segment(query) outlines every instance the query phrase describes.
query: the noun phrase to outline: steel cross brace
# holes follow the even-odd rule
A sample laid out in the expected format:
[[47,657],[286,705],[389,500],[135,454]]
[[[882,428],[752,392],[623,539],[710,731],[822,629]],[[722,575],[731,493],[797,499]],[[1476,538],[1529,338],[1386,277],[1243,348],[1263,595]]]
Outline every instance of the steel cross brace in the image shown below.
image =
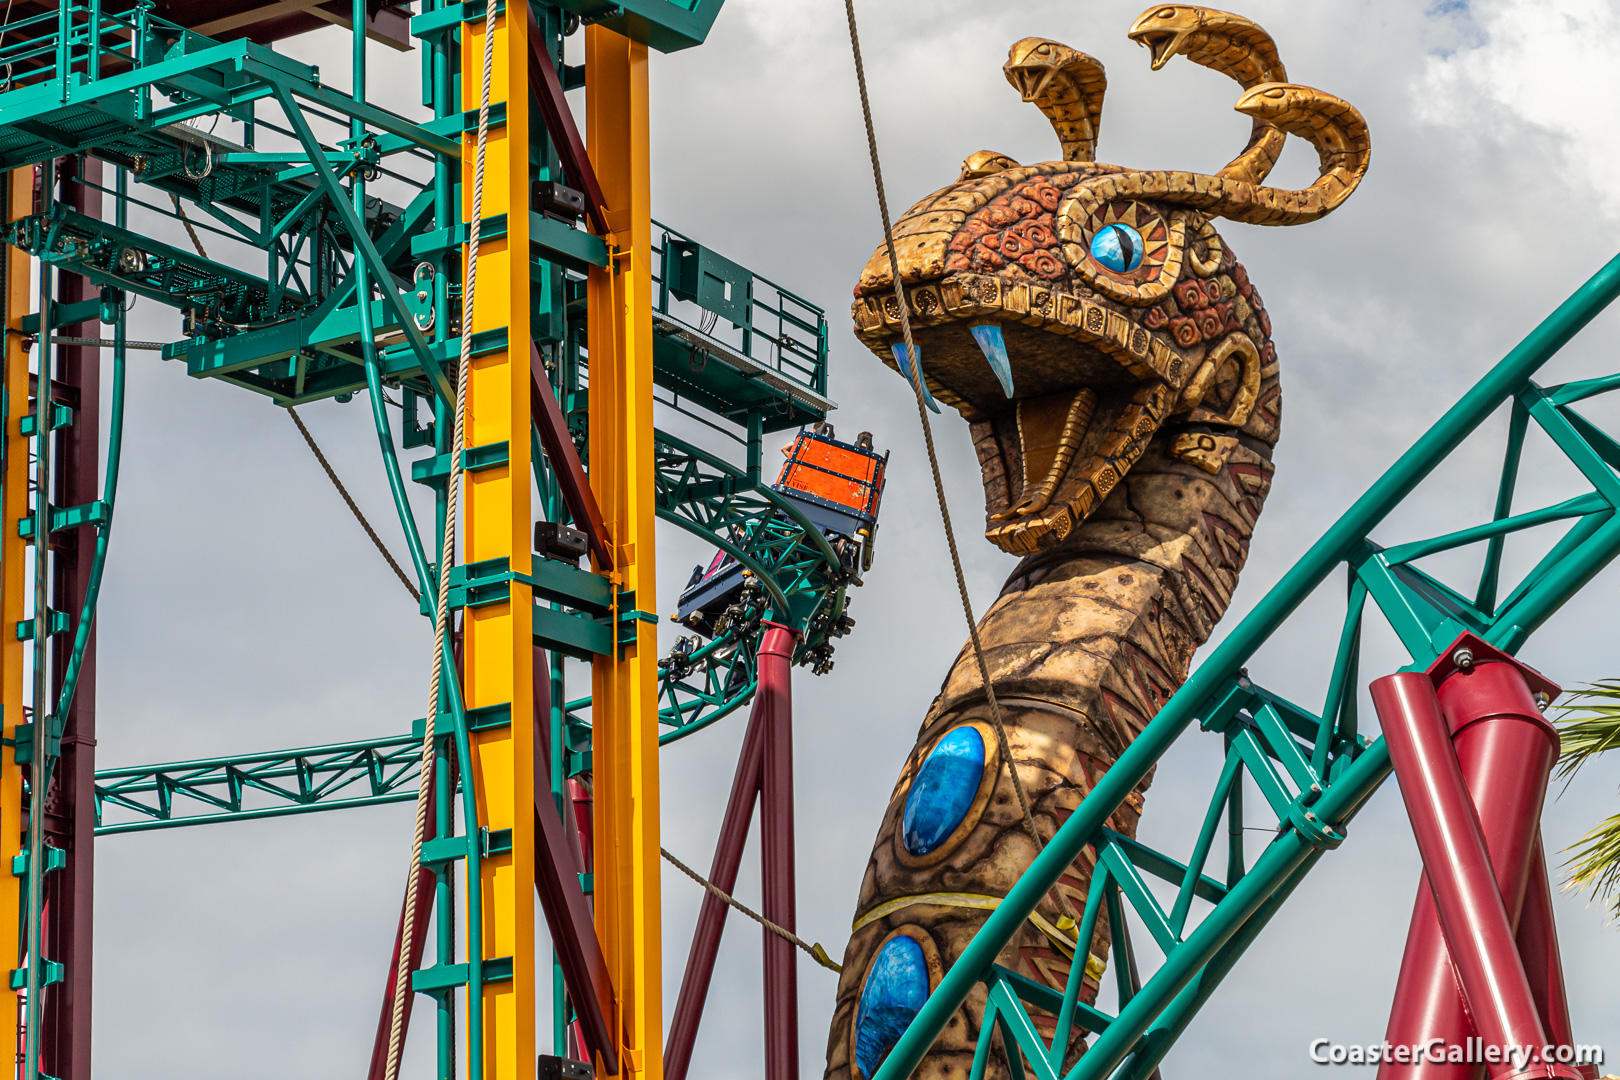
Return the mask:
[[435,391],[448,404],[454,404],[455,390],[398,290],[392,283],[392,277],[335,175],[322,164],[323,152],[300,108],[287,88],[278,86],[275,95],[311,162],[336,211],[352,238],[356,256],[362,259],[391,307],[424,371],[428,374]]

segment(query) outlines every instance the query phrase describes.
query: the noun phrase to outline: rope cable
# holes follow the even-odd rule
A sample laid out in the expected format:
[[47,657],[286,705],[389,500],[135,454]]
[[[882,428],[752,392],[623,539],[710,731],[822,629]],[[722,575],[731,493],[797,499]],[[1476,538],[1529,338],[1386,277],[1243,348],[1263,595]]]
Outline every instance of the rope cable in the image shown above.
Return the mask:
[[329,479],[363,530],[415,601],[419,601],[420,594],[353,499],[294,407],[288,406],[286,410]]
[[[1024,827],[1039,850],[1046,845],[1034,820],[1028,797],[1014,763],[999,704],[988,669],[965,577],[944,488],[933,435],[926,412],[920,354],[915,345],[892,230],[860,48],[853,0],[845,1],[853,58],[874,181],[906,354],[915,377],[911,381],[935,491],[958,592],[1001,755],[1021,809]],[[1076,917],[1065,895],[1055,889],[1050,892],[1070,921]]]
[[175,210],[198,254],[205,259],[209,257],[206,252],[195,228],[185,211],[178,195],[171,192],[171,198]]
[[841,965],[832,960],[820,943],[809,944],[793,933],[750,909],[725,892],[675,857],[666,849],[661,847],[661,853],[664,859],[723,902],[759,924],[767,930],[788,941],[808,954],[823,967],[841,974],[843,970]]
[[[422,752],[422,763],[401,928],[414,927],[427,806],[431,789],[435,731],[447,638],[449,573],[454,551],[455,521],[459,506],[460,460],[465,437],[465,402],[471,356],[477,263],[479,254],[492,80],[496,3],[486,3],[479,108],[469,230],[454,419],[443,538],[440,551],[434,613],[435,642]],[[403,1040],[404,1005],[409,983],[410,949],[402,935],[396,967],[384,1080],[397,1080]],[[469,941],[469,996],[479,993],[476,977],[482,945]]]

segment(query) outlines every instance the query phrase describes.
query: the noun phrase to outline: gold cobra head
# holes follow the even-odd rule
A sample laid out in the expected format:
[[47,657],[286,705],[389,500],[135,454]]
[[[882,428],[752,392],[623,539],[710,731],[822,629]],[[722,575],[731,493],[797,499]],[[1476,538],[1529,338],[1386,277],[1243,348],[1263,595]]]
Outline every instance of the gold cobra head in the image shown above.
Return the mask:
[[[1269,315],[1248,276],[1214,226],[1217,218],[1278,226],[1314,220],[1342,204],[1365,173],[1370,149],[1365,123],[1350,104],[1315,89],[1288,82],[1270,35],[1248,19],[1213,9],[1173,4],[1142,13],[1129,35],[1148,48],[1155,70],[1177,55],[1229,76],[1244,88],[1236,108],[1254,121],[1255,133],[1239,158],[1215,174],[1120,168],[1093,160],[1107,79],[1098,60],[1052,40],[1028,37],[1014,44],[1003,69],[1010,84],[1047,116],[1062,146],[1061,160],[1026,166],[987,150],[969,156],[956,183],[915,205],[892,230],[901,288],[920,355],[921,375],[934,399],[957,408],[970,423],[985,482],[989,539],[1007,551],[1027,554],[1062,542],[1104,502],[1156,439],[1166,455],[1216,473],[1239,442],[1268,455],[1280,424],[1280,389]],[[886,245],[878,248],[860,276],[853,313],[859,337],[897,371],[900,303]],[[1289,133],[1313,143],[1322,159],[1321,175],[1310,187],[1292,192],[1262,184]]]

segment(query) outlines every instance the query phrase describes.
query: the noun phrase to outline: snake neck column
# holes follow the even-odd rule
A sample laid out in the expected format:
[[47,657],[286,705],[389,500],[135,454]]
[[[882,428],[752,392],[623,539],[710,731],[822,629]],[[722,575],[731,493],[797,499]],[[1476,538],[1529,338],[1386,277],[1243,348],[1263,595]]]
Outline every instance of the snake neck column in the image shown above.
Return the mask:
[[[1043,841],[1049,839],[1184,679],[1194,651],[1208,636],[1230,602],[1272,475],[1269,446],[1245,437],[1215,474],[1165,452],[1174,434],[1161,433],[1103,505],[1058,548],[1025,558],[979,625],[1012,756]],[[972,650],[964,647],[930,708],[894,789],[863,881],[829,1039],[827,1080],[870,1078],[928,993],[1037,854],[1007,774]],[[1050,893],[997,962],[1062,992],[1075,953],[1074,928],[1060,929],[1063,911]],[[915,1074],[921,1080],[968,1075],[986,1000],[982,985],[948,1026]],[[1058,884],[1076,916],[1084,908],[1094,857],[1088,849]],[[1086,1001],[1094,1001],[1107,960],[1110,936],[1105,912],[1087,958]],[[1113,830],[1134,837],[1151,773],[1108,823]],[[1007,1074],[998,1043],[986,1075]],[[1036,1025],[1050,1040],[1056,1018],[1036,1012]],[[1084,1048],[1077,1036],[1069,1052],[1071,1062]]]

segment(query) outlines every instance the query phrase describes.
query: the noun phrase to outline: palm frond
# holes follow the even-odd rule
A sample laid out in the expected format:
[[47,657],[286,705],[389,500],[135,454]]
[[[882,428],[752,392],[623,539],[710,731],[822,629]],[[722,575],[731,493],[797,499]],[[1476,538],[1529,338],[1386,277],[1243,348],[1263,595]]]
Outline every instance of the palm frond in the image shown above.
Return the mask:
[[[1586,685],[1558,705],[1558,727],[1562,750],[1556,773],[1567,784],[1583,765],[1604,752],[1620,748],[1620,679],[1609,679]],[[1599,823],[1567,849],[1568,888],[1590,890],[1595,898],[1611,908],[1611,914],[1620,918],[1620,813]]]
[[1612,749],[1620,749],[1620,679],[1609,679],[1590,684],[1570,695],[1557,706],[1561,721],[1556,725],[1563,745],[1557,775],[1562,778],[1570,778],[1593,757]]
[[1590,889],[1595,897],[1610,907],[1612,916],[1620,917],[1620,898],[1616,895],[1620,888],[1620,815],[1614,815],[1601,822],[1565,851],[1571,856],[1564,866],[1570,871],[1567,887],[1580,890]]

